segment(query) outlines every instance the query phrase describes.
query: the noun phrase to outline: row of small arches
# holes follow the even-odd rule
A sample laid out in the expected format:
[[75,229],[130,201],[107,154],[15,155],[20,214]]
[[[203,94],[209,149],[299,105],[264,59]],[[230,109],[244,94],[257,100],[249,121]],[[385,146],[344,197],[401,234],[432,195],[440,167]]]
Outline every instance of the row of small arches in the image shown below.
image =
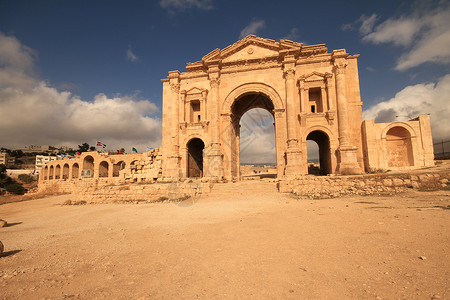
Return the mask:
[[[75,179],[83,176],[88,177],[94,177],[94,174],[98,174],[98,178],[113,177],[119,177],[120,171],[126,168],[126,162],[122,161],[115,163],[109,162],[103,159],[98,165],[97,170],[95,170],[95,162],[93,156],[86,156],[83,160],[81,164],[78,162],[71,163],[70,161],[63,163],[63,162],[56,164],[49,164],[44,167],[41,172],[41,176],[43,176],[43,180],[54,180],[61,179],[66,180],[71,179]],[[128,165],[133,166],[136,164],[137,160],[134,160]],[[110,171],[112,167],[112,174]]]

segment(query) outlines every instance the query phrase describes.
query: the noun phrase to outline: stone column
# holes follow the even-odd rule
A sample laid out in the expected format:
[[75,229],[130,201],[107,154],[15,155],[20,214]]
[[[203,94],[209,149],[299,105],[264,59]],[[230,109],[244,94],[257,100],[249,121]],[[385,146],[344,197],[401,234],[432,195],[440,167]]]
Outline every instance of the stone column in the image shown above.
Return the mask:
[[224,168],[223,175],[227,180],[233,180],[233,174],[232,170],[233,166],[232,155],[232,145],[234,138],[232,135],[233,130],[232,125],[233,127],[232,120],[232,113],[221,113],[221,136],[220,136],[222,144],[223,158],[223,164]]
[[181,120],[179,120],[179,122],[183,122],[181,121],[187,122],[186,115],[187,117],[186,106],[186,90],[182,90],[181,92],[180,107],[179,111],[180,111]]
[[167,175],[171,178],[176,178],[180,177],[180,170],[179,163],[180,159],[179,150],[179,132],[180,128],[179,125],[180,119],[179,121],[180,89],[180,71],[171,71],[169,73],[170,97],[170,104],[171,111],[176,113],[171,117],[170,128],[170,136],[171,144],[170,153],[168,157],[167,171]]
[[303,114],[307,113],[307,102],[306,104],[307,98],[307,89],[305,89],[305,83],[304,78],[303,78],[299,80],[300,102],[300,113]]
[[329,73],[327,73],[327,75],[325,79],[326,90],[327,92],[327,96],[328,110],[331,111],[335,111],[335,107],[332,94],[333,88],[334,88],[332,75]]
[[210,97],[209,102],[211,111],[209,112],[210,120],[210,125],[209,129],[210,135],[210,146],[206,155],[208,160],[207,168],[204,172],[205,176],[211,179],[221,179],[223,175],[222,156],[220,147],[219,126],[219,121],[220,117],[219,112],[219,101],[220,75],[220,71],[219,66],[214,64],[209,67],[209,77],[211,90],[210,91]]
[[301,174],[301,151],[298,144],[297,131],[298,121],[295,112],[295,58],[291,55],[287,55],[283,63],[284,68],[284,72],[286,96],[287,125],[287,144],[286,159],[287,163],[286,168],[285,175],[289,176],[293,176]]
[[357,147],[352,145],[350,141],[350,133],[348,117],[348,106],[347,93],[346,91],[347,87],[345,75],[347,64],[343,58],[335,59],[334,69],[336,78],[337,100],[338,122],[339,142],[339,146],[338,150],[339,156],[338,172],[342,174],[358,174],[362,172],[362,170],[357,161]]
[[277,171],[277,178],[281,178],[284,174],[285,166],[284,158],[285,144],[281,142],[285,140],[286,121],[285,118],[285,109],[274,109],[274,120],[276,144]]
[[200,101],[201,116],[201,120],[202,122],[206,121],[206,106],[207,94],[207,90],[202,90],[202,97]]
[[321,100],[322,108],[322,112],[326,112],[328,111],[327,100],[327,96],[325,86],[321,86]]

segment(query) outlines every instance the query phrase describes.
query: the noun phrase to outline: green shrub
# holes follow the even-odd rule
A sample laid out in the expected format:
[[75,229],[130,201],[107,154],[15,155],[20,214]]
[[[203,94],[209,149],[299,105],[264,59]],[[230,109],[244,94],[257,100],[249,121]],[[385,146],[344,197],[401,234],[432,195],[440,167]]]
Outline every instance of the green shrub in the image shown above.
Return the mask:
[[13,183],[8,185],[4,188],[8,191],[7,192],[14,194],[24,194],[26,190],[25,189],[20,183]]
[[18,179],[25,183],[29,184],[30,183],[34,181],[35,180],[32,175],[26,174],[20,174],[19,176],[18,174]]

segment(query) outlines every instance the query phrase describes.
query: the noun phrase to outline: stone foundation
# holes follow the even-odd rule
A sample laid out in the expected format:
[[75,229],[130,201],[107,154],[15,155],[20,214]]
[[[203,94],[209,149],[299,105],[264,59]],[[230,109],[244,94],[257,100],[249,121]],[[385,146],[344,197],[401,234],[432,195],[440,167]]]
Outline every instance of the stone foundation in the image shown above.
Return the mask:
[[76,186],[73,190],[72,197],[73,202],[100,203],[123,202],[155,202],[168,200],[169,201],[176,201],[188,197],[196,197],[205,192],[209,192],[211,187],[209,183],[203,183],[199,181],[187,180],[183,182],[163,183],[152,183],[112,185],[90,185],[86,186],[80,185]]
[[447,187],[450,179],[450,175],[447,171],[440,173],[426,173],[414,175],[408,174],[394,174],[390,175],[384,174],[377,174],[353,176],[305,176],[294,179],[279,180],[278,186],[279,192],[292,193],[302,196],[308,196],[312,198],[328,198],[337,197],[348,194],[362,195],[381,194],[385,193],[388,194],[402,192],[411,189],[433,190]]

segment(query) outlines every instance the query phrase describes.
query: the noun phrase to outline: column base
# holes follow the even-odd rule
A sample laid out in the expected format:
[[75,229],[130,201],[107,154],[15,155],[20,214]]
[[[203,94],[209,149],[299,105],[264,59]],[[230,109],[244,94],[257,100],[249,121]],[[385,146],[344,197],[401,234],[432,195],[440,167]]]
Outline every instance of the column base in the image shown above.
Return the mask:
[[301,166],[302,158],[302,154],[301,150],[297,148],[292,148],[294,149],[288,149],[286,152],[286,162],[285,173],[284,175],[288,177],[293,177],[297,176],[302,175],[302,170]]
[[362,174],[363,170],[357,161],[357,147],[351,146],[341,146],[338,150],[338,154],[339,162],[337,168],[337,173],[344,175],[351,175]]
[[181,170],[179,164],[181,157],[178,155],[172,155],[167,157],[168,163],[167,161],[166,168],[166,172],[164,172],[163,177],[166,178],[170,178],[177,179],[181,177]]
[[203,173],[205,178],[209,180],[222,180],[223,176],[223,156],[220,150],[220,144],[216,143],[213,143],[209,152],[206,156],[206,159],[207,163],[204,167]]

